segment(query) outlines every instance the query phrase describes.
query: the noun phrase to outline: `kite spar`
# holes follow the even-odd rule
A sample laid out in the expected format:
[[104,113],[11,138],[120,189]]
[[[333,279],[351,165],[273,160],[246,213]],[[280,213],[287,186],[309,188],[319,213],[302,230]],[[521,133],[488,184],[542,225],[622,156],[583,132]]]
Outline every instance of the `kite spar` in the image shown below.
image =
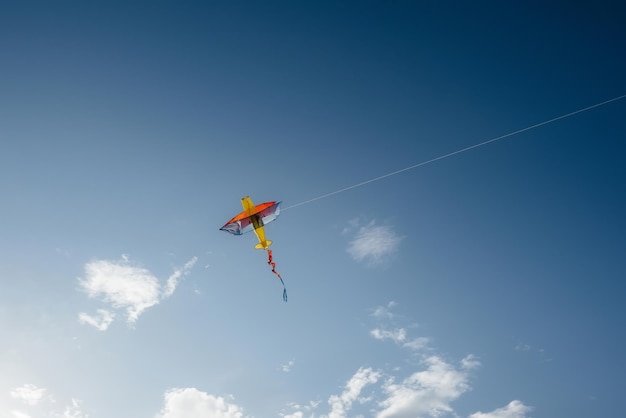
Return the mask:
[[248,195],[240,200],[244,210],[225,224],[220,230],[236,235],[242,235],[253,230],[258,239],[259,243],[255,245],[255,249],[262,249],[267,251],[268,255],[268,264],[272,268],[272,272],[279,278],[284,288],[283,295],[283,300],[287,303],[287,291],[283,280],[280,274],[275,269],[276,265],[273,259],[272,252],[269,248],[272,243],[271,240],[266,239],[265,235],[264,226],[277,218],[280,213],[280,202],[275,201],[262,203],[255,206]]

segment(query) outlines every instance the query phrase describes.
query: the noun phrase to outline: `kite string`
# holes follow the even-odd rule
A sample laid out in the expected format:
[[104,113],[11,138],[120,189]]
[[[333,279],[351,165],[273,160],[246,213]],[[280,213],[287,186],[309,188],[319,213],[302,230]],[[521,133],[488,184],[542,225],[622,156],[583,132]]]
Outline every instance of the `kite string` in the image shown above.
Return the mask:
[[610,103],[616,101],[626,98],[626,94],[565,114],[518,130],[457,150],[410,166],[367,180],[335,191],[321,195],[311,199],[292,205],[282,209],[283,211],[307,204],[325,198],[371,183],[423,166],[473,149],[519,134],[575,115]]

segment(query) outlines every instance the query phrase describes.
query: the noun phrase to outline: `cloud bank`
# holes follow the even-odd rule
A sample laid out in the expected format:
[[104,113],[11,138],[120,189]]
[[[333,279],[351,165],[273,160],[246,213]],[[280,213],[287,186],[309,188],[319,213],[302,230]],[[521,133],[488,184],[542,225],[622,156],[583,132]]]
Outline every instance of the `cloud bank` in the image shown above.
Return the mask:
[[[360,366],[336,394],[329,395],[326,403],[316,400],[301,404],[291,403],[279,415],[285,418],[339,418],[371,416],[377,418],[418,418],[461,417],[460,413],[454,409],[454,403],[462,396],[471,391],[473,377],[482,364],[472,353],[456,361],[449,361],[430,345],[430,338],[422,336],[411,336],[409,330],[414,328],[401,326],[401,316],[391,312],[398,305],[392,301],[385,306],[376,308],[371,316],[377,324],[368,334],[377,341],[390,342],[400,348],[411,350],[411,362],[401,367],[386,366],[384,370],[370,366]],[[183,418],[199,416],[208,416],[218,418],[245,418],[244,409],[232,399],[208,393],[192,387],[168,389],[164,394],[162,407],[154,418]],[[508,404],[489,412],[478,411],[471,414],[466,418],[528,418],[532,408],[517,399]],[[37,404],[44,396],[45,390],[32,385],[25,385],[12,391],[11,396],[28,404]],[[193,264],[193,259],[181,271],[170,276],[172,287],[167,284],[157,292],[160,298],[170,294],[168,289],[175,288],[176,283]],[[146,299],[141,297],[134,299],[126,295],[122,296],[106,293],[111,303],[125,309],[127,301],[137,301],[144,304]],[[63,418],[86,418],[78,401],[72,400],[72,404],[66,407]],[[122,269],[123,273],[146,278],[146,270]],[[284,372],[290,371],[294,364],[293,359],[280,367]],[[99,313],[97,325],[107,320],[107,311]],[[24,418],[22,411],[14,411],[15,418]]]
[[[193,257],[181,268],[174,271],[163,286],[155,276],[147,269],[132,264],[126,255],[120,261],[98,260],[85,264],[85,278],[79,278],[79,288],[87,294],[89,298],[99,299],[114,309],[125,311],[128,324],[133,324],[145,310],[155,305],[172,295],[181,279],[187,275],[197,261],[197,257]],[[99,309],[96,315],[90,315],[81,311],[79,315],[79,322],[93,326],[97,329],[102,331],[106,330],[115,318],[115,313],[105,309]]]
[[[454,408],[454,402],[472,389],[471,382],[475,372],[482,364],[472,353],[457,361],[448,361],[430,345],[430,338],[422,336],[411,337],[407,327],[399,326],[401,317],[391,311],[397,304],[392,301],[385,306],[380,306],[373,310],[372,316],[377,324],[369,333],[375,340],[391,342],[400,348],[411,350],[412,361],[418,361],[414,370],[405,372],[405,367],[398,368],[388,367],[389,370],[380,370],[370,367],[360,367],[347,382],[340,394],[330,395],[328,399],[329,410],[327,414],[316,412],[319,403],[309,402],[314,408],[292,404],[290,413],[282,413],[283,418],[340,418],[369,416],[379,418],[417,418],[462,417]],[[475,412],[467,418],[527,418],[532,408],[515,399],[505,406],[490,412]],[[362,393],[366,388],[368,392],[365,397]],[[364,410],[356,411],[357,405]]]
[[[283,418],[346,418],[351,416],[362,417],[362,414],[352,414],[351,410],[354,404],[369,405],[369,416],[380,418],[435,418],[443,416],[453,416],[460,417],[453,407],[454,402],[471,389],[470,380],[472,373],[480,364],[472,355],[468,355],[456,364],[448,362],[437,354],[423,359],[422,364],[423,368],[402,379],[370,367],[362,367],[348,380],[340,394],[330,396],[328,400],[330,411],[326,414],[316,414],[314,410],[320,404],[312,402],[306,407],[291,405],[296,410],[286,414],[282,414]],[[526,414],[532,409],[517,400],[504,407],[488,413],[477,412],[467,418],[529,418]],[[366,387],[370,388],[367,396],[361,395]]]
[[[341,418],[370,416],[377,418],[419,418],[462,417],[454,408],[454,402],[472,389],[471,382],[475,372],[482,364],[472,353],[457,361],[449,361],[430,347],[428,337],[411,337],[407,328],[398,326],[397,315],[390,310],[397,305],[391,301],[386,307],[377,307],[372,315],[380,327],[370,330],[370,336],[377,340],[392,342],[400,348],[413,350],[411,356],[416,362],[413,370],[404,371],[406,367],[384,370],[369,366],[360,366],[335,395],[331,394],[325,403],[315,400],[302,404],[290,403],[280,415],[284,418]],[[220,418],[243,418],[244,408],[222,397],[203,392],[193,387],[168,390],[164,396],[164,404],[160,413],[154,418],[180,418],[192,416],[208,416]],[[513,400],[507,405],[490,412],[475,412],[466,418],[529,418],[530,407],[517,400]],[[289,369],[293,365],[291,361],[282,367]],[[327,409],[322,411],[325,404]]]

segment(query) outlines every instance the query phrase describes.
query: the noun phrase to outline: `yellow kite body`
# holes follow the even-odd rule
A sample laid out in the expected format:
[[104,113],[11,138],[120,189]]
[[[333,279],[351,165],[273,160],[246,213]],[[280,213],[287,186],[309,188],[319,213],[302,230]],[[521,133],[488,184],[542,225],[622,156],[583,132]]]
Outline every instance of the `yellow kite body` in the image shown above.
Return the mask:
[[241,201],[244,211],[250,218],[253,225],[255,234],[260,242],[254,246],[257,249],[266,249],[272,244],[272,240],[267,240],[265,237],[264,225],[261,219],[257,214],[259,212],[253,203],[250,197],[248,196],[242,198]]

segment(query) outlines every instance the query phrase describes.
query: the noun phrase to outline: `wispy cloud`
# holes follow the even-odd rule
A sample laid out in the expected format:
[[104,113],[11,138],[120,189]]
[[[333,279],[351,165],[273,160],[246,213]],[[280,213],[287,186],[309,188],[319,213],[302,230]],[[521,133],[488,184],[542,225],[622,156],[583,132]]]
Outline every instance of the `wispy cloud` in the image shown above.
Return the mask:
[[81,406],[82,401],[76,399],[72,399],[71,404],[65,407],[64,413],[58,417],[61,418],[88,418],[88,415],[82,411]]
[[398,250],[402,237],[398,236],[389,225],[376,225],[376,221],[372,220],[368,224],[359,226],[360,221],[351,221],[351,227],[356,227],[356,232],[350,241],[347,250],[354,260],[361,262],[363,261],[370,265],[378,264],[384,261],[388,257],[393,254]]
[[396,316],[390,310],[398,304],[394,301],[391,301],[385,306],[379,306],[375,308],[372,314],[375,318],[384,319],[392,319]]
[[239,406],[226,400],[225,398],[212,395],[194,388],[175,388],[167,391],[164,396],[164,404],[159,414],[155,418],[178,418],[201,417],[230,418],[240,418],[244,417],[243,409]]
[[389,324],[395,323],[394,319],[398,316],[390,311],[393,307],[398,306],[396,302],[392,301],[387,304],[387,307],[379,306],[374,310],[373,317],[377,319],[379,323],[384,324],[370,331],[371,336],[378,340],[390,340],[400,346],[414,351],[418,351],[427,348],[431,338],[426,337],[408,338],[408,331],[403,327],[397,327],[390,329],[388,329]]
[[28,405],[34,406],[44,399],[46,389],[38,387],[32,384],[25,384],[22,386],[14,389],[10,392],[10,396],[21,401]]
[[314,410],[315,411],[323,401],[311,401],[304,405],[302,405],[295,403],[288,404],[288,408],[293,409],[293,412],[285,414],[285,413],[278,414],[284,418],[304,418],[305,416],[309,418],[314,418],[315,416]]
[[[29,406],[38,408],[49,409],[47,416],[55,418],[88,418],[88,415],[82,411],[81,406],[82,401],[75,399],[71,399],[71,403],[64,408],[63,413],[55,409],[56,401],[52,395],[49,395],[47,389],[39,388],[32,384],[26,384],[9,392],[12,398],[20,400]],[[30,414],[14,409],[11,413],[11,418],[30,418]]]
[[181,278],[188,274],[195,264],[197,260],[197,257],[194,257],[185,264],[182,269],[176,270],[167,280],[165,288],[163,292],[162,297],[164,299],[171,296],[174,292]]
[[85,313],[79,313],[79,323],[83,324],[87,324],[92,326],[101,331],[106,330],[115,318],[115,313],[104,309],[98,309],[97,314],[92,316]]
[[293,360],[289,360],[286,364],[282,364],[280,367],[283,372],[290,372],[294,365],[295,365],[295,361]]
[[346,413],[351,409],[353,402],[359,400],[362,402],[366,400],[361,398],[360,397],[361,392],[365,386],[376,383],[380,377],[380,373],[370,368],[359,368],[359,369],[346,384],[343,392],[339,395],[333,395],[330,397],[328,402],[331,408],[328,418],[342,418],[346,417]]
[[464,370],[470,370],[478,368],[481,364],[477,357],[472,354],[470,354],[461,360],[461,364]]
[[414,351],[418,351],[427,348],[430,342],[430,338],[428,337],[418,337],[413,339],[412,339],[403,343],[402,346],[409,349]]
[[[86,277],[79,279],[79,287],[91,298],[98,298],[115,309],[125,310],[128,324],[133,324],[146,309],[155,305],[173,294],[181,278],[189,272],[197,260],[196,256],[190,260],[181,268],[174,271],[167,280],[165,286],[161,286],[158,280],[149,270],[131,263],[127,255],[123,255],[120,261],[98,260],[85,264],[85,271]],[[99,309],[97,315],[79,314],[79,322],[93,326],[100,330],[106,330],[114,318],[114,314],[107,310]]]
[[376,339],[381,340],[390,339],[396,343],[401,344],[405,342],[406,338],[406,330],[403,328],[399,328],[392,330],[385,330],[376,328],[372,330],[371,329],[370,334]]
[[543,348],[538,348],[522,342],[518,342],[514,347],[515,351],[526,353],[537,356],[541,362],[549,362],[553,360],[549,357]]
[[504,407],[494,410],[494,411],[485,413],[481,412],[477,412],[469,416],[469,418],[526,418],[529,416],[527,414],[533,409],[525,404],[518,400],[514,400]]
[[296,411],[296,412],[288,414],[283,414],[282,417],[285,418],[302,418],[304,417],[304,413],[301,411]]

